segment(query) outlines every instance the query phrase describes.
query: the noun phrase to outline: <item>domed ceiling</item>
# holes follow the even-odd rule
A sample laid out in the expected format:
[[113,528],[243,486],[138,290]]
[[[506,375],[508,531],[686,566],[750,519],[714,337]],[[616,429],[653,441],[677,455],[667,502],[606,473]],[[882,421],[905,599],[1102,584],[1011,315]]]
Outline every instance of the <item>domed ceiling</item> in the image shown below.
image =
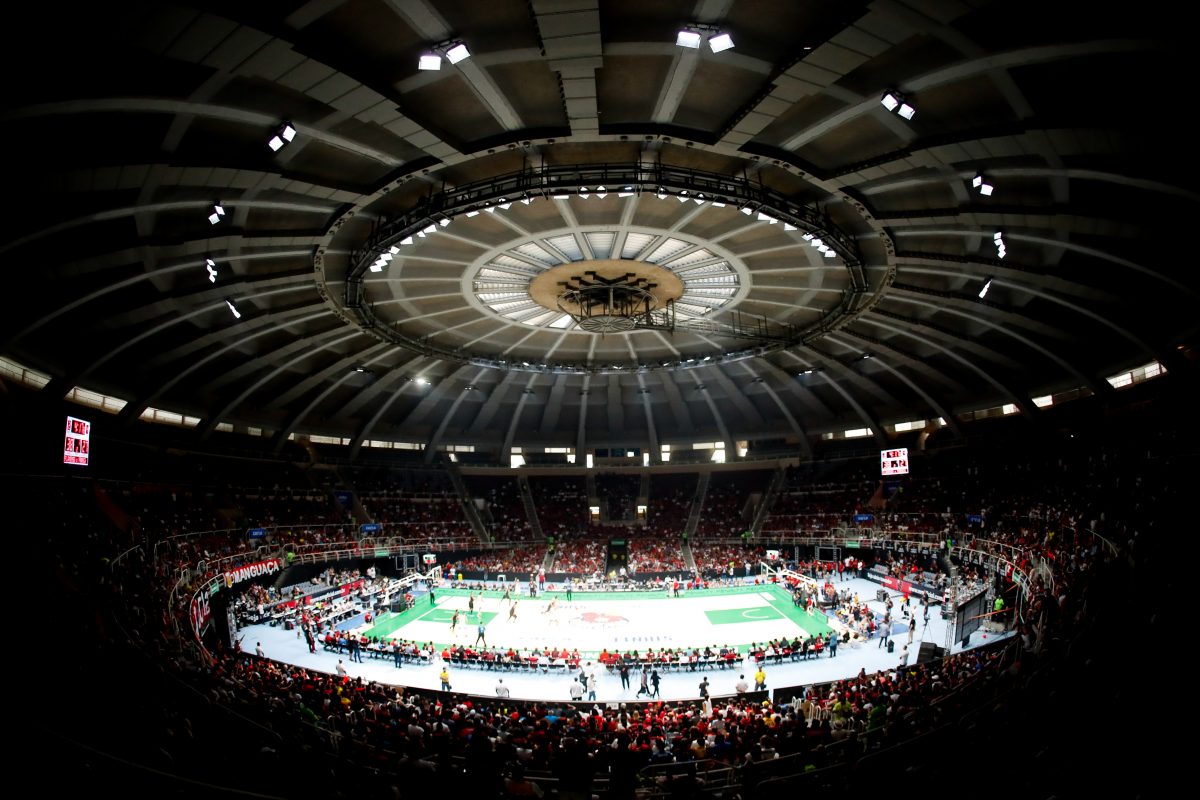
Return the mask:
[[1187,76],[1174,5],[1139,7],[1134,18],[1029,3],[590,0],[316,0],[188,5],[161,3],[23,8],[10,20],[2,132],[9,158],[1,251],[10,286],[0,356],[51,377],[42,391],[59,398],[78,386],[128,401],[116,418],[130,425],[150,407],[194,415],[198,441],[232,426],[345,438],[353,456],[365,440],[453,444],[647,448],[696,441],[805,441],[827,431],[869,427],[881,441],[892,422],[943,418],[957,435],[960,413],[1002,404],[1036,416],[1034,397],[1072,390],[1112,391],[1105,377],[1149,361],[1180,370],[1176,348],[1195,334],[1197,281],[1184,238],[1197,208]]

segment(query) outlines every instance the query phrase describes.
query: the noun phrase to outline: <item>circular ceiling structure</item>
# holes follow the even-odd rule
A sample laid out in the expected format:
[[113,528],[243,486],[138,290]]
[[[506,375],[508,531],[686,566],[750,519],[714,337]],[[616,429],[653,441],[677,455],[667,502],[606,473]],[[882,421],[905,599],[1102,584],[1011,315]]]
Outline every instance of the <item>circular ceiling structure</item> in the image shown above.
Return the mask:
[[[443,444],[646,447],[695,440],[806,441],[832,430],[871,429],[879,439],[893,422],[945,418],[956,435],[962,414],[1000,405],[1034,417],[1046,395],[1113,391],[1108,377],[1148,363],[1177,372],[1196,331],[1197,280],[1180,241],[1198,207],[1189,126],[1178,119],[1177,77],[1190,72],[1173,5],[1118,19],[1032,3],[632,2],[349,0],[345,2],[199,5],[147,3],[75,9],[69,26],[52,10],[22,9],[11,22],[2,129],[11,158],[1,249],[13,299],[0,336],[0,359],[56,399],[84,390],[112,397],[120,425],[158,408],[197,418],[197,440],[253,426],[277,437],[317,433],[348,440],[352,458],[366,439]],[[701,23],[729,38],[679,46],[677,31]],[[462,42],[455,61],[419,62],[446,41]]]

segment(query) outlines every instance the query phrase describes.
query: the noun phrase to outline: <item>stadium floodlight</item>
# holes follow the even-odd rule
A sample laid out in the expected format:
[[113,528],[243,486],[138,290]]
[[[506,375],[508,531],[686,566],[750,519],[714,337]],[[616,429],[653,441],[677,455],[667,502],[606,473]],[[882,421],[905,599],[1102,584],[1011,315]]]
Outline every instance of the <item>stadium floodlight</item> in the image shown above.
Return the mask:
[[276,135],[269,140],[268,145],[272,151],[278,151],[284,146],[285,142],[280,136]]
[[659,191],[656,195],[657,198],[661,200],[666,199],[667,195],[665,192],[664,192]]
[[436,225],[431,224],[422,231],[427,234],[436,232]]
[[888,91],[882,97],[880,101],[883,106],[890,112],[894,112],[906,120],[911,120],[915,115],[915,107],[909,103],[903,95],[898,92]]
[[417,377],[415,380],[416,384],[424,386],[429,385],[430,381],[423,377]]
[[729,34],[722,32],[709,38],[708,43],[713,53],[719,53],[734,47],[734,42]]
[[398,247],[397,247],[393,245],[389,248],[388,252],[392,255],[398,254],[400,252]]
[[384,265],[381,261],[376,261],[370,265],[369,270],[375,273],[382,272]]
[[676,44],[679,46],[694,49],[698,49],[702,41],[702,37],[700,33],[693,30],[685,29],[677,32],[677,37]]
[[227,306],[233,315],[236,319],[240,319],[242,315],[231,300],[226,299]]
[[601,199],[605,198],[607,195],[607,190],[605,186],[602,185],[597,187],[596,192],[596,196]]
[[217,275],[217,266],[214,260],[210,258],[206,258],[206,269],[209,281],[215,284]]
[[215,203],[212,212],[208,218],[211,224],[216,225],[225,215],[225,211],[223,207],[220,203]]
[[741,213],[745,214],[745,215],[749,216],[753,214],[753,209],[748,206],[740,208]]
[[719,201],[714,200],[711,203],[712,206],[716,208],[722,208],[726,207],[726,203]]
[[297,131],[295,127],[289,122],[285,122],[281,129],[280,134],[285,141],[290,143],[295,138]]
[[795,226],[789,223],[785,222],[783,230],[788,231],[794,231],[798,229]]
[[418,64],[419,70],[432,71],[436,71],[441,69],[441,56],[435,53],[428,53],[420,55]]
[[450,218],[445,218],[441,220],[440,219],[439,224],[443,227],[444,227],[448,226],[451,222]]
[[1003,233],[999,231],[994,234],[993,239],[997,242],[1001,241],[1003,234]]
[[533,202],[534,198],[530,197],[526,197],[521,200],[522,204],[527,205],[528,205]]
[[466,217],[470,218],[478,215],[480,212],[476,210],[473,210],[466,213]]
[[763,213],[759,211],[757,218],[760,221],[764,221],[769,223],[767,224],[777,224],[778,220]]
[[512,202],[511,201],[507,202],[503,202],[499,204],[499,208],[503,210],[507,210],[511,208]]
[[986,178],[979,172],[972,180],[971,184],[978,192],[981,196],[991,196],[994,190],[994,186],[988,182]]
[[452,64],[456,64],[470,57],[471,53],[465,44],[458,41],[445,50],[446,59]]
[[552,199],[557,200],[569,200],[571,195],[565,194],[558,194],[552,196]]
[[833,258],[837,255],[835,251],[831,248],[824,251],[824,257],[829,258]]
[[402,246],[412,245],[414,242],[414,238],[411,236],[409,236],[401,240],[399,244]]
[[807,232],[802,235],[802,239],[806,241],[810,241],[814,238],[813,234]]
[[978,293],[978,298],[981,299],[985,298],[992,284],[993,279],[989,277],[984,284]]

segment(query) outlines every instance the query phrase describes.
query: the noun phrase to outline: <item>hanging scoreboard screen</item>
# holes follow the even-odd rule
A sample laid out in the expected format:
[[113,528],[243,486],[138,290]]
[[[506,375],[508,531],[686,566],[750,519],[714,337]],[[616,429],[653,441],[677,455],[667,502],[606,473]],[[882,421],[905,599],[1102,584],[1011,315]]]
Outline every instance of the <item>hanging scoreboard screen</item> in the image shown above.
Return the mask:
[[908,452],[907,448],[901,448],[899,449],[885,450],[881,451],[881,474],[884,476],[909,474]]
[[67,416],[63,463],[76,465],[87,466],[89,461],[90,447],[90,431],[91,425],[89,421]]

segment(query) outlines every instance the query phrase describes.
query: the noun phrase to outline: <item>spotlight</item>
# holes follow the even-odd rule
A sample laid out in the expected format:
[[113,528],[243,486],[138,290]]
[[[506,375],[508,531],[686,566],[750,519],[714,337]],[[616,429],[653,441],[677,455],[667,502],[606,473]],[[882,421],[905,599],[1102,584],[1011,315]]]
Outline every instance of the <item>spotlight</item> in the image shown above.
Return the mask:
[[992,284],[993,279],[989,277],[984,284],[978,293],[978,298],[981,299],[985,298]]
[[236,319],[240,319],[242,315],[241,314],[236,307],[233,302],[227,299],[226,302],[227,306],[233,315]]
[[284,122],[276,133],[269,141],[268,145],[271,150],[277,152],[294,139],[297,132],[295,127],[289,122]]
[[709,38],[708,42],[712,52],[717,53],[733,48],[734,44],[731,36],[727,33],[720,33]]
[[699,32],[685,29],[678,31],[676,43],[678,46],[696,49],[700,47],[702,38]]
[[741,213],[742,213],[748,216],[752,215],[754,213],[752,209],[748,206],[740,209]]
[[212,213],[209,215],[208,220],[214,225],[221,221],[225,214],[223,206],[219,203],[214,204]]
[[904,96],[897,92],[893,92],[889,91],[884,94],[880,101],[883,106],[889,111],[894,112],[906,120],[911,120],[915,115],[915,108],[911,104],[907,102]]
[[994,190],[994,186],[988,182],[986,178],[981,174],[976,174],[971,183],[972,187],[976,189],[981,196],[991,196]]
[[451,221],[449,218],[445,218],[441,220],[440,219],[439,224],[443,227],[445,227],[449,225]]
[[458,42],[450,47],[445,51],[446,59],[452,64],[456,64],[472,56],[466,45],[462,42]]
[[418,66],[420,70],[431,71],[436,71],[441,69],[441,57],[434,53],[429,53],[420,55]]
[[209,281],[215,284],[217,275],[216,263],[212,258],[206,258],[206,268]]

